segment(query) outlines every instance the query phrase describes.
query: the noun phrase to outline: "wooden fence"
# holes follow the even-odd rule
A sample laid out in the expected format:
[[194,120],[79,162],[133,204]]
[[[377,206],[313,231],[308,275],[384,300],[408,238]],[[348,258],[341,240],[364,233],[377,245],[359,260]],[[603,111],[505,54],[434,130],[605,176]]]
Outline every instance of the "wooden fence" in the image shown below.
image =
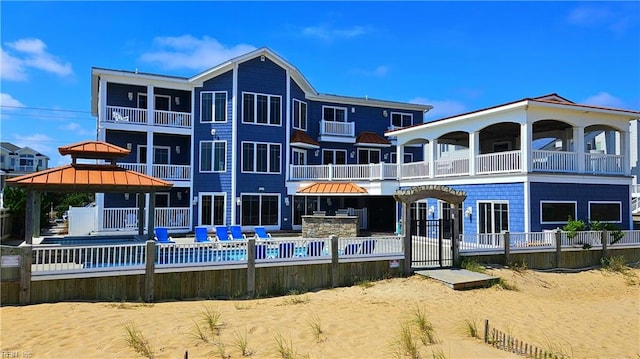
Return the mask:
[[551,349],[542,348],[519,339],[512,335],[496,328],[490,328],[489,320],[485,320],[484,337],[484,342],[494,347],[495,348],[529,358],[538,359],[563,359],[569,357],[565,354],[555,352]]
[[0,241],[3,241],[11,237],[12,233],[12,218],[8,209],[4,208],[0,208]]

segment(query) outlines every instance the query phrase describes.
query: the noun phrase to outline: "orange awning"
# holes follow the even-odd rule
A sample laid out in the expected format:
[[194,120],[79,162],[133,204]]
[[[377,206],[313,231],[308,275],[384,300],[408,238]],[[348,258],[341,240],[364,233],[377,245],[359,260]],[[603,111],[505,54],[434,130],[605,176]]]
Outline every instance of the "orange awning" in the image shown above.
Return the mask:
[[317,182],[309,186],[302,188],[297,191],[298,194],[353,194],[357,194],[368,193],[367,190],[353,183],[349,182]]

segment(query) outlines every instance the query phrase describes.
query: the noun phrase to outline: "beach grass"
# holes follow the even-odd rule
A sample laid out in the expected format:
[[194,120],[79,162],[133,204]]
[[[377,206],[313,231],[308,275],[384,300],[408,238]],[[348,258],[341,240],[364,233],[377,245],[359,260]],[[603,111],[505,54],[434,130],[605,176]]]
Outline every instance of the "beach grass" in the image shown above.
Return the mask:
[[144,357],[151,359],[155,358],[155,354],[147,338],[143,334],[137,327],[134,323],[130,323],[125,326],[126,334],[126,341],[131,348],[133,349],[139,354]]

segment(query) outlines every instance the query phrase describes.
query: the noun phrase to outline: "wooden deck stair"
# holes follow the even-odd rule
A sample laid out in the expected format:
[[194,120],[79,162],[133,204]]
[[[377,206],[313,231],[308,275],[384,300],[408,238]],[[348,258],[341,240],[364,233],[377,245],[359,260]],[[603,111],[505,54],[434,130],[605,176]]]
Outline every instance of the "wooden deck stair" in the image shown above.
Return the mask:
[[436,280],[455,290],[460,290],[477,288],[490,286],[499,280],[498,278],[485,274],[462,269],[451,268],[453,269],[442,269],[420,270],[415,272],[416,274],[428,277]]

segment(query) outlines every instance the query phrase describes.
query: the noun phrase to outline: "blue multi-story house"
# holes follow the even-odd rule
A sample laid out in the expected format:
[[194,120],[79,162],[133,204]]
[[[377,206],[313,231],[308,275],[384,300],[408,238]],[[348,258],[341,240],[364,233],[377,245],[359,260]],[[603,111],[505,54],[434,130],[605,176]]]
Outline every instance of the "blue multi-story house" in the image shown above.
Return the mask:
[[[394,231],[399,210],[391,194],[397,189],[398,153],[394,139],[384,137],[385,130],[423,124],[423,116],[432,106],[318,93],[295,67],[269,49],[261,48],[188,78],[97,68],[92,68],[92,111],[97,118],[98,139],[132,150],[119,166],[171,181],[174,185],[170,191],[154,194],[156,226],[168,227],[173,231],[191,231],[194,227],[239,224],[248,230],[261,225],[270,230],[300,230],[302,216],[322,210],[329,214],[343,210],[359,216],[362,229]],[[138,210],[135,192],[123,195],[96,194],[97,231],[135,229]],[[423,145],[403,147],[401,162],[423,161]]]

